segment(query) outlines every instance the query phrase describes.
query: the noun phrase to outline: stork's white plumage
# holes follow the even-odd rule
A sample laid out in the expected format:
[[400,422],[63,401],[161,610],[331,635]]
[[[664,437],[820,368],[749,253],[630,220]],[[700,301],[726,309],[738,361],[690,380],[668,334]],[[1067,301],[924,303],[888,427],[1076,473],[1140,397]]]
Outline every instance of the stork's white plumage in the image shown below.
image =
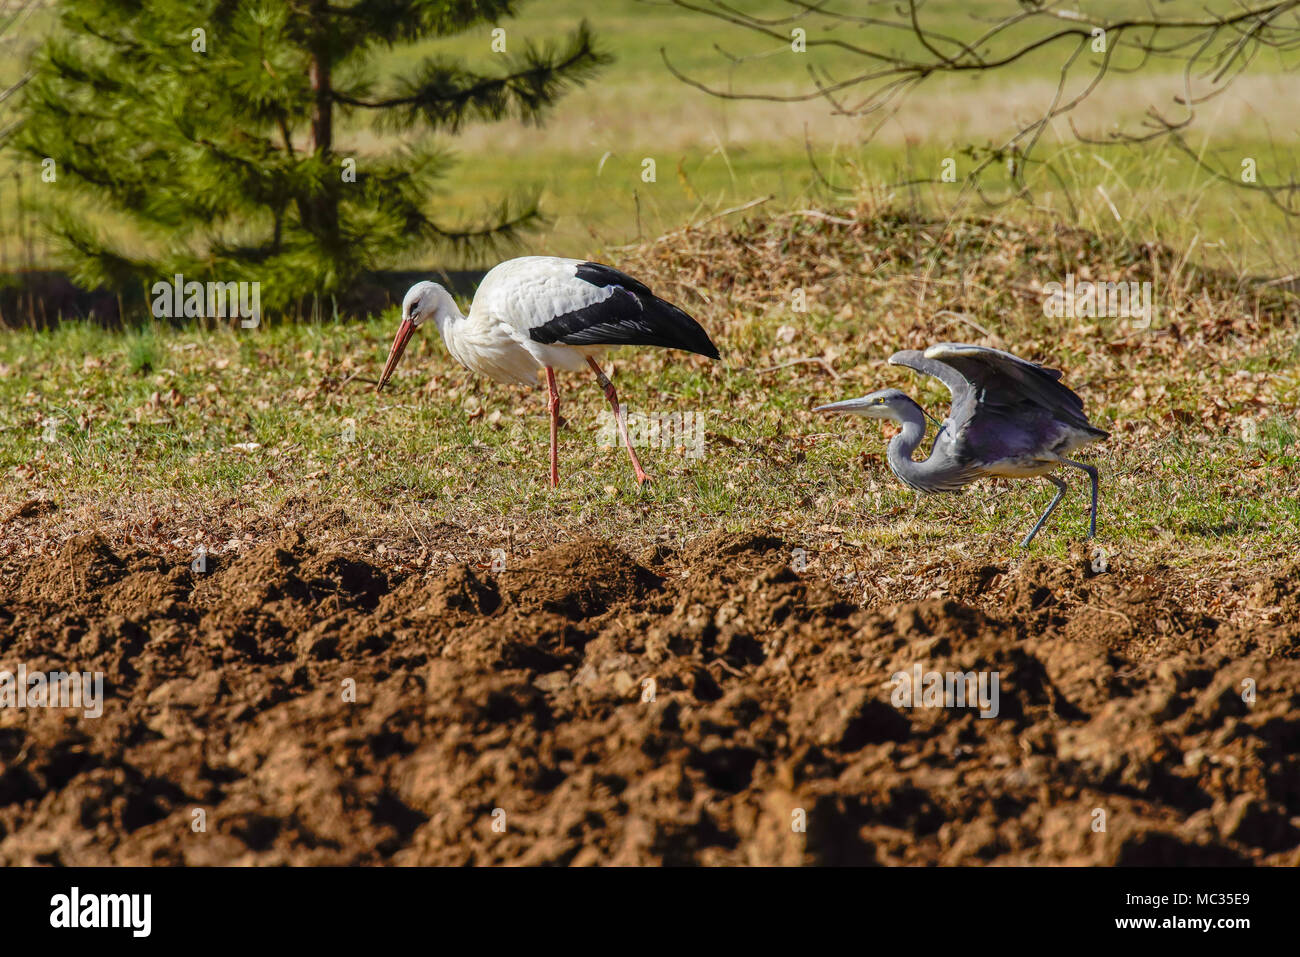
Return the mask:
[[654,295],[643,283],[617,270],[597,263],[554,257],[532,256],[508,260],[490,270],[479,285],[468,316],[462,315],[452,296],[440,285],[427,281],[412,286],[405,296],[400,325],[378,386],[381,390],[392,375],[411,336],[424,321],[434,320],[452,357],[468,369],[503,383],[531,384],[544,371],[549,389],[548,409],[551,422],[550,476],[552,487],[558,486],[558,391],[553,370],[580,371],[584,366],[592,368],[612,407],[639,484],[648,480],[630,443],[615,388],[596,362],[608,347],[619,345],[649,345],[686,350],[717,359],[720,355],[702,327],[688,314]]

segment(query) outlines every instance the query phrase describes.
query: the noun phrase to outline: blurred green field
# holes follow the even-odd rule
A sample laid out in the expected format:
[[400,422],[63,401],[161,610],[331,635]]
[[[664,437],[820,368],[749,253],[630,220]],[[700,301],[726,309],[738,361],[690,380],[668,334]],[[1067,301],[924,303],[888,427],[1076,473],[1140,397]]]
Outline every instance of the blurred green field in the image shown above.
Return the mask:
[[[664,4],[622,0],[597,5],[569,0],[528,6],[506,35],[541,42],[558,39],[578,18],[586,16],[617,61],[595,83],[566,97],[553,123],[539,130],[510,122],[471,129],[455,146],[465,160],[440,203],[470,218],[499,196],[529,189],[539,191],[551,220],[528,248],[592,255],[770,195],[778,207],[870,192],[936,209],[953,208],[961,192],[960,183],[909,190],[894,184],[938,178],[942,161],[955,158],[959,180],[971,166],[962,149],[999,143],[1052,98],[1062,50],[1051,46],[994,76],[932,82],[905,100],[894,117],[835,117],[824,99],[790,104],[714,98],[669,76],[664,61],[713,89],[779,94],[807,91],[809,62],[839,77],[861,69],[861,59],[841,49],[818,47],[798,55],[776,41]],[[1062,120],[1044,136],[1041,158],[1051,159],[1062,175],[1060,182],[1041,170],[1028,173],[1037,208],[1072,222],[1184,247],[1196,240],[1195,259],[1243,272],[1286,273],[1299,252],[1291,222],[1261,197],[1220,183],[1166,143],[1141,150],[1080,145]],[[1263,179],[1284,180],[1294,171],[1298,128],[1285,119],[1300,88],[1274,51],[1265,51],[1234,93],[1210,106],[1190,142],[1225,169],[1238,169],[1242,157],[1253,157]],[[1167,108],[1180,80],[1171,72],[1109,77],[1078,114],[1080,129],[1098,135],[1120,123],[1134,129],[1149,105]],[[977,27],[1017,6],[1004,2],[944,2],[926,4],[922,21],[952,30]],[[407,65],[429,51],[475,57],[474,45],[459,40],[428,44],[390,55],[393,66]],[[791,12],[789,3],[746,3],[745,10],[774,16]],[[1166,4],[1161,13],[1194,15],[1215,5]],[[996,168],[988,178],[991,196],[1005,196],[1007,177]],[[1080,4],[1082,10],[1123,13],[1134,5],[1122,3]],[[899,32],[895,47],[905,53],[916,50],[915,38]],[[645,183],[641,175],[645,159],[656,160],[656,182]],[[476,63],[492,63],[485,32]],[[374,142],[365,129],[353,131],[361,149]],[[851,43],[860,38],[853,31],[834,35]],[[830,190],[808,160],[814,155]]]
[[[782,103],[719,99],[671,77],[663,59],[711,88],[782,95],[807,90],[809,64],[840,77],[861,66],[858,58],[844,50],[816,46],[801,54],[778,42],[662,2],[558,0],[522,5],[520,18],[504,22],[508,52],[559,40],[584,17],[616,61],[590,84],[564,97],[549,122],[538,129],[512,121],[472,127],[448,142],[461,161],[431,203],[446,222],[475,222],[507,195],[539,195],[548,220],[525,241],[524,251],[593,256],[769,196],[772,210],[869,195],[940,210],[983,206],[957,183],[906,188],[896,184],[937,178],[942,161],[952,157],[960,180],[973,163],[962,151],[997,144],[1052,99],[1063,48],[1052,45],[997,75],[930,82],[910,95],[891,116],[835,117],[824,100]],[[1009,215],[1050,215],[1070,222],[1191,249],[1193,260],[1245,273],[1288,274],[1300,256],[1294,224],[1260,196],[1221,184],[1167,144],[1140,149],[1087,147],[1078,144],[1064,119],[1045,132],[1038,158],[1051,160],[1056,171],[1028,170],[1034,206],[1012,205]],[[1264,51],[1230,92],[1206,105],[1188,142],[1224,170],[1236,170],[1246,156],[1256,160],[1261,180],[1284,181],[1297,170],[1294,107],[1300,84],[1276,51]],[[1097,135],[1120,126],[1134,130],[1150,105],[1169,111],[1179,84],[1176,62],[1136,74],[1110,76],[1074,116],[1079,129]],[[486,26],[456,37],[383,52],[376,62],[377,77],[395,76],[428,55],[447,53],[490,72],[497,65]],[[12,170],[0,178],[0,262],[46,264],[55,256],[29,220],[20,225]],[[1014,2],[938,0],[922,7],[922,21],[953,32],[981,29],[987,19],[1019,8]],[[338,149],[360,157],[420,134],[376,133],[363,115],[342,117]],[[391,264],[395,269],[484,265],[447,251],[433,263],[425,253]],[[16,48],[30,42],[53,23],[48,9],[27,20]],[[790,13],[789,3],[765,0],[744,9],[774,16]],[[1201,15],[1205,4],[1161,3],[1161,14]],[[992,199],[1006,198],[1006,175],[993,169],[986,184]],[[1132,11],[1132,3],[1081,3],[1085,11]],[[859,41],[865,28],[835,31],[831,39]],[[897,50],[914,50],[916,40],[897,30]],[[0,79],[17,74],[17,57],[0,67]],[[30,168],[23,183],[29,196],[39,183]],[[646,159],[655,161],[655,181],[643,181]],[[810,152],[833,190],[812,169]]]

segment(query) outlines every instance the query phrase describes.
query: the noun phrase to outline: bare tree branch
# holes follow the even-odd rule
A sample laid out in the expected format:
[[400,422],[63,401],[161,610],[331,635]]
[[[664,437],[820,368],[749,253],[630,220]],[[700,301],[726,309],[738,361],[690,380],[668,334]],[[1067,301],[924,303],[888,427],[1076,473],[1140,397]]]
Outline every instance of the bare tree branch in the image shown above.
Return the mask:
[[[678,68],[664,49],[660,53],[669,71],[684,83],[718,98],[795,103],[822,99],[836,115],[858,116],[895,109],[905,95],[935,77],[996,73],[1061,48],[1058,83],[1049,103],[1036,118],[1023,124],[999,146],[967,149],[977,161],[962,187],[991,203],[980,178],[995,164],[1006,162],[1014,198],[1031,199],[1024,172],[1036,162],[1043,135],[1055,119],[1066,117],[1079,142],[1101,146],[1136,146],[1164,137],[1215,179],[1262,194],[1287,214],[1300,215],[1300,192],[1294,179],[1247,182],[1207,163],[1183,136],[1196,121],[1198,108],[1222,94],[1269,50],[1283,69],[1296,67],[1285,58],[1300,49],[1300,0],[1221,3],[1195,8],[1190,15],[1164,12],[1149,0],[1144,12],[1111,16],[1069,9],[1066,0],[1022,0],[1000,18],[971,13],[964,31],[946,7],[939,27],[926,12],[927,0],[786,0],[788,15],[753,15],[724,0],[667,0],[674,6],[779,43],[771,53],[790,48],[793,28],[802,29],[803,49],[834,51],[837,63],[859,61],[861,69],[836,78],[825,63],[809,62],[809,88],[795,91],[722,90]],[[1181,65],[1181,91],[1172,97],[1174,117],[1151,107],[1137,127],[1096,137],[1081,133],[1069,115],[1097,92],[1109,74],[1136,74],[1170,60]],[[866,39],[856,41],[841,36],[851,29]],[[893,185],[903,186],[934,182],[923,178]],[[728,56],[734,66],[754,57]],[[816,171],[819,182],[830,185],[820,169]],[[1059,173],[1051,169],[1054,180],[1065,183]]]

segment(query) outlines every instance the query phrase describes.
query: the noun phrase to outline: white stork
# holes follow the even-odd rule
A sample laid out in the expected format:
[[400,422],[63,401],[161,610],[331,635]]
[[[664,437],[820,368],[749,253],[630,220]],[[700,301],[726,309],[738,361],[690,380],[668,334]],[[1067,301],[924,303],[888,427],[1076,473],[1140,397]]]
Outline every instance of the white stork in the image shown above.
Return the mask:
[[479,285],[468,316],[462,315],[452,296],[439,284],[425,280],[412,286],[404,298],[401,321],[378,386],[381,390],[392,375],[414,331],[427,320],[435,322],[452,357],[465,367],[501,383],[533,384],[543,369],[549,390],[551,487],[558,487],[558,439],[559,399],[554,369],[580,371],[584,365],[591,367],[612,408],[639,485],[648,480],[628,437],[615,388],[596,361],[609,347],[619,345],[648,345],[685,350],[718,359],[718,351],[703,328],[688,314],[656,296],[641,282],[617,270],[598,263],[556,257],[534,256],[506,260],[489,271]]

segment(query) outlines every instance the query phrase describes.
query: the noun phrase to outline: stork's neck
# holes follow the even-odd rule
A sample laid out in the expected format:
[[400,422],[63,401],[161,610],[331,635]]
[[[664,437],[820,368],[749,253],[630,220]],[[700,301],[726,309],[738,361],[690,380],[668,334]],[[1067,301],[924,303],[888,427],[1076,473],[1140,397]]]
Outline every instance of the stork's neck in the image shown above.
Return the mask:
[[455,301],[450,295],[446,295],[443,301],[439,306],[434,315],[434,321],[445,343],[450,347],[457,324],[465,318],[460,311]]

